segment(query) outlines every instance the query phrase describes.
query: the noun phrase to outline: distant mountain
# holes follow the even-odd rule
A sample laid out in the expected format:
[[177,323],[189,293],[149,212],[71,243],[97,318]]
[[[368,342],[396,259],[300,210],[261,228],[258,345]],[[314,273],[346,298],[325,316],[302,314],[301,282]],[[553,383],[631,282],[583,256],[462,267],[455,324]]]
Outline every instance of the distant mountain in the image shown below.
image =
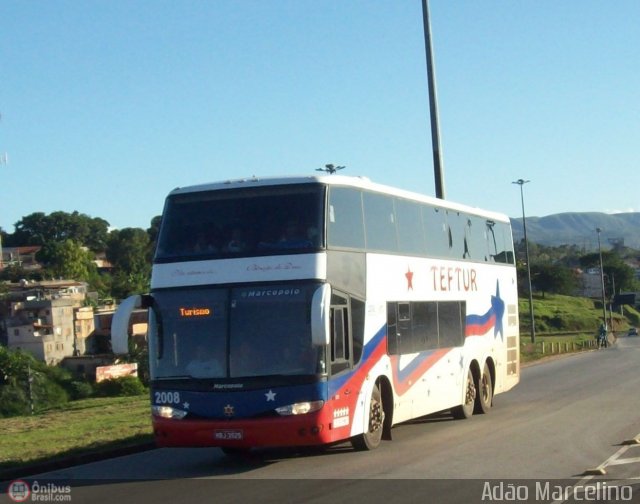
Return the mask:
[[[569,245],[576,245],[588,252],[598,250],[598,236],[596,229],[601,228],[600,237],[602,248],[606,250],[611,248],[616,244],[640,250],[640,213],[636,212],[632,213],[609,214],[593,212],[567,213],[556,214],[544,217],[526,217],[527,236],[529,241],[542,245],[552,246]],[[514,242],[519,242],[524,237],[522,222],[522,218],[511,218],[514,238]]]

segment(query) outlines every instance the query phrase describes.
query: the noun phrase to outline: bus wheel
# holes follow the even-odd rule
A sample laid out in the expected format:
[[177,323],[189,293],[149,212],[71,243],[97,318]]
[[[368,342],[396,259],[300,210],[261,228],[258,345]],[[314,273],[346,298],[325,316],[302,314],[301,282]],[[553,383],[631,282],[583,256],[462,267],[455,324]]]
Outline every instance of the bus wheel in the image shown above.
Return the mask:
[[489,367],[487,363],[485,363],[483,371],[479,381],[478,394],[477,392],[475,403],[475,413],[488,413],[492,405],[493,395],[493,385]]
[[382,439],[384,418],[385,416],[383,406],[382,397],[377,383],[372,390],[370,405],[368,427],[368,431],[352,438],[352,445],[357,450],[371,450],[377,448],[380,444]]
[[473,415],[477,392],[471,368],[467,372],[464,403],[452,409],[451,412],[456,419],[465,419],[469,418]]

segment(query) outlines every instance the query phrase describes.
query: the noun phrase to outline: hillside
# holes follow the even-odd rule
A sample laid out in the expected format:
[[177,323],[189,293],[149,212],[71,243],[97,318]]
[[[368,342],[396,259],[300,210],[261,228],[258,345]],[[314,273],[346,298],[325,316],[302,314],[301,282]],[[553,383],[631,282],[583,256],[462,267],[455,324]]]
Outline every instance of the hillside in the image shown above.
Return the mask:
[[[640,250],[640,212],[630,213],[609,214],[593,212],[575,213],[570,212],[541,217],[526,217],[528,239],[532,242],[547,246],[576,245],[587,251],[597,250],[598,244],[597,228],[601,229],[601,243],[603,249],[611,249],[613,242],[623,241],[624,246]],[[511,218],[514,240],[518,243],[523,237],[522,218]]]

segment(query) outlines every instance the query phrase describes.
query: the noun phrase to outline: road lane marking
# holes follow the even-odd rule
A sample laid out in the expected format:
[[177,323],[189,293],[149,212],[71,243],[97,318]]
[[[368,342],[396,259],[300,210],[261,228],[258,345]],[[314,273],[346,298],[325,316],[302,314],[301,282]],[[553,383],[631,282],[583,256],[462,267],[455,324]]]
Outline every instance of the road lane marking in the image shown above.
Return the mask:
[[[639,446],[637,443],[624,443],[622,447],[619,449],[605,461],[595,468],[585,471],[585,476],[576,483],[569,491],[566,499],[553,501],[551,504],[563,504],[574,495],[576,488],[582,488],[596,478],[596,475],[607,475],[606,468],[609,466],[628,464],[640,462],[640,457],[624,458],[619,458],[631,448]],[[608,486],[620,486],[623,481],[616,481],[614,485],[607,482]],[[640,434],[632,438],[636,440],[640,439]],[[640,479],[640,478],[625,478],[625,480],[631,480]]]

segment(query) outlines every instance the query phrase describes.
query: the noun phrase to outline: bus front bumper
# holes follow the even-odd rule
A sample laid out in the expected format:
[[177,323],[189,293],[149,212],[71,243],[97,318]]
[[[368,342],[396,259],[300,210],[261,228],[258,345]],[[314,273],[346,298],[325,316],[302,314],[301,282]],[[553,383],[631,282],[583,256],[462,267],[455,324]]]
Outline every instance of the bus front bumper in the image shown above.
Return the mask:
[[156,444],[161,447],[217,447],[240,448],[264,447],[308,446],[325,444],[348,438],[349,428],[333,429],[330,421],[321,414],[311,413],[312,414],[252,419],[224,420],[190,419],[175,420],[153,416],[153,427]]

